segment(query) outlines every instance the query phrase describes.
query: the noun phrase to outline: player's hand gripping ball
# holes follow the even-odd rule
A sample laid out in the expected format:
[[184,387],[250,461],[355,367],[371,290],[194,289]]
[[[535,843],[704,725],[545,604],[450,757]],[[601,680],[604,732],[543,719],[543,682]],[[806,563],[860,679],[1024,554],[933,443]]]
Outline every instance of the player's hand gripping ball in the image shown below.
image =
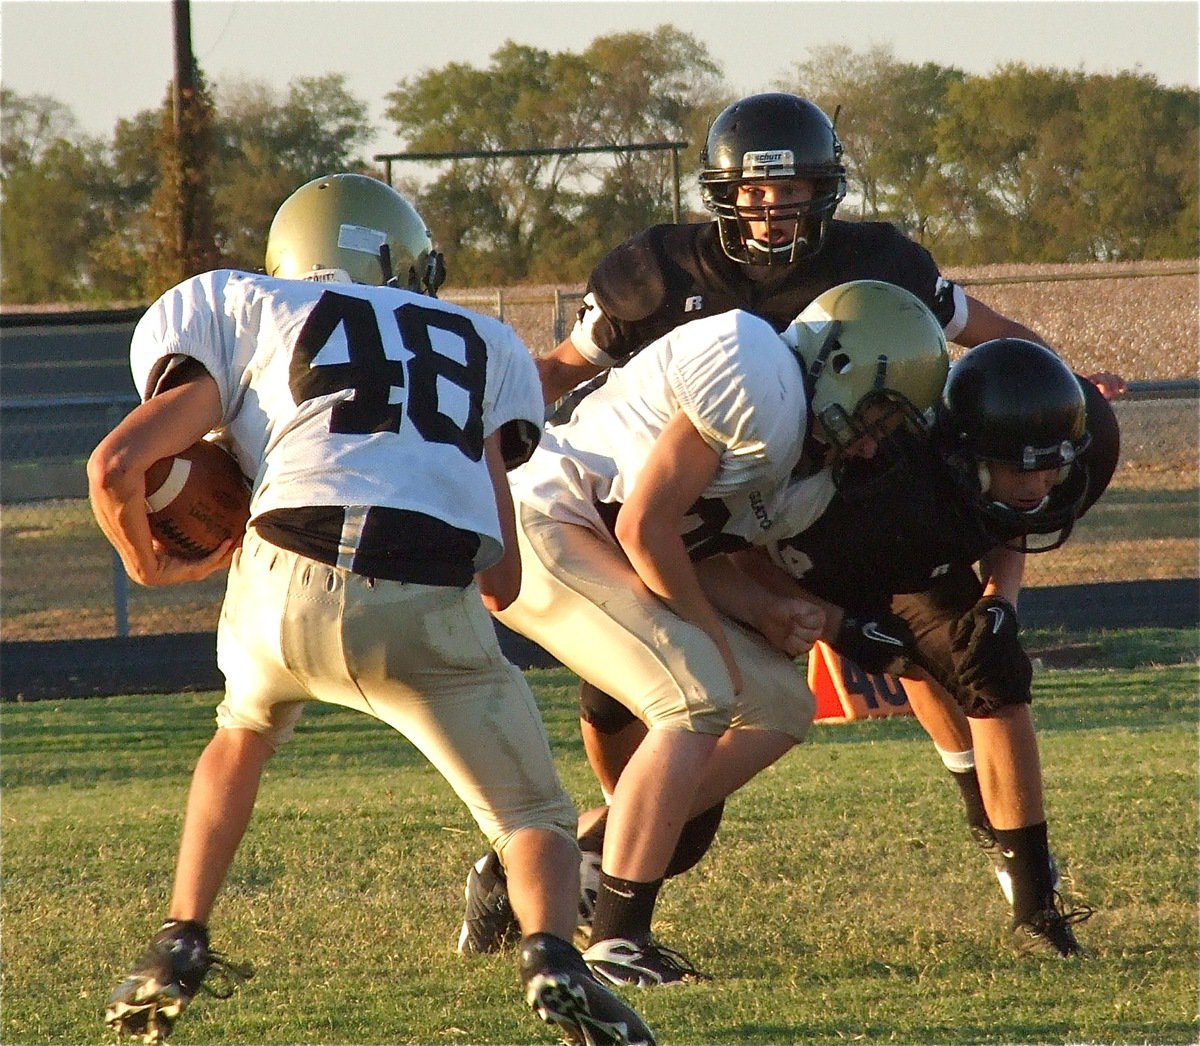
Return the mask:
[[183,559],[200,560],[213,552],[228,538],[240,539],[249,518],[250,494],[249,487],[235,459],[215,443],[201,440],[178,454],[155,462],[146,472],[146,503],[150,528],[153,536],[170,554]]

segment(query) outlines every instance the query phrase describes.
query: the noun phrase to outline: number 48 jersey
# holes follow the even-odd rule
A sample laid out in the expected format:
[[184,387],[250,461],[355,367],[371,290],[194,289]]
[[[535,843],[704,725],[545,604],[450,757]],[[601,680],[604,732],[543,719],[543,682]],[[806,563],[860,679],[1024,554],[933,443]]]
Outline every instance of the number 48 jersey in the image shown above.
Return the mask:
[[519,423],[527,433],[540,430],[543,410],[539,379],[529,351],[508,325],[447,303],[396,288],[288,280],[222,269],[183,281],[154,303],[136,327],[131,348],[132,370],[142,396],[149,397],[167,359],[181,354],[196,359],[218,383],[223,413],[221,433],[253,482],[252,519],[270,511],[318,506],[367,506],[417,511],[481,536],[474,569],[484,569],[499,559],[502,543],[483,440],[504,425]]

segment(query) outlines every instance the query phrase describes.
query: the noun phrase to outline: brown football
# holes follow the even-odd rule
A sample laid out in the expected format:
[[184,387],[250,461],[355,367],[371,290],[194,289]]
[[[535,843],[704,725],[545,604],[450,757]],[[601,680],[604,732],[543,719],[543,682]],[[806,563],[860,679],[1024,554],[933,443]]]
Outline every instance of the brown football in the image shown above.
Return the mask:
[[242,535],[249,517],[250,490],[238,464],[230,454],[212,442],[201,440],[177,455],[158,460],[146,472],[146,503],[151,533],[172,555],[187,559],[200,559],[210,554],[228,537]]

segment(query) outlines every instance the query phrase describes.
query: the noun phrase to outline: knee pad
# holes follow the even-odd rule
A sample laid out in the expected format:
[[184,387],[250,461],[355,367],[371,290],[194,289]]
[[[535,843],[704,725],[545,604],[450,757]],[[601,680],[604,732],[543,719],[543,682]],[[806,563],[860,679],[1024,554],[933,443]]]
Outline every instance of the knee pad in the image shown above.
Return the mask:
[[609,735],[618,733],[638,718],[614,698],[587,682],[581,680],[579,695],[579,713],[581,718],[595,728],[599,733]]
[[1032,690],[1027,687],[967,687],[955,680],[954,685],[947,687],[967,716],[973,718],[989,718],[1008,707],[1032,703]]

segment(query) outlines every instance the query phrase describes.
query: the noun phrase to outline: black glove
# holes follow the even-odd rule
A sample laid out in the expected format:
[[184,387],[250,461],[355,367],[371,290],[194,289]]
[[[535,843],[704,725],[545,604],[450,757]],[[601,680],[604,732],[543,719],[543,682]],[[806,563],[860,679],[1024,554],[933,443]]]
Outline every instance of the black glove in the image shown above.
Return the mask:
[[873,613],[854,614],[846,613],[831,645],[838,653],[852,661],[869,674],[901,675],[908,667],[915,644],[915,637],[905,620],[888,610],[879,610]]
[[969,694],[976,709],[989,712],[1004,706],[1029,702],[1032,677],[1032,665],[1019,640],[1019,624],[1014,606],[1002,597],[989,596],[980,600],[955,626],[951,641],[951,648],[959,683]]

